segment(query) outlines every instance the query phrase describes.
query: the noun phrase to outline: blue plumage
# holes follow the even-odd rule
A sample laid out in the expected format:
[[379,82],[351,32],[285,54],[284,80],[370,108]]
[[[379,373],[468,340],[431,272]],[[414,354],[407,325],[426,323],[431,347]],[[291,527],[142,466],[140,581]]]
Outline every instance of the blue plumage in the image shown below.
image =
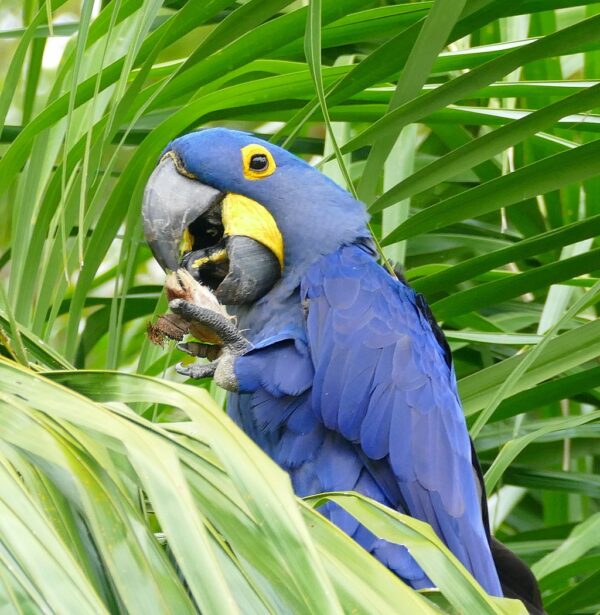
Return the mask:
[[[448,350],[441,335],[431,328],[427,307],[422,298],[379,266],[372,250],[364,205],[312,167],[283,149],[244,133],[222,129],[211,129],[184,136],[169,145],[189,175],[223,193],[240,193],[267,208],[283,237],[285,252],[282,276],[272,289],[254,303],[234,308],[238,326],[254,347],[246,354],[235,359],[234,369],[241,392],[230,396],[227,410],[232,418],[290,474],[296,492],[302,496],[323,491],[356,490],[402,512],[427,521],[490,594],[502,595],[483,522],[471,450]],[[403,546],[390,544],[376,537],[331,502],[322,508],[323,513],[415,588],[432,586],[428,578]],[[252,143],[268,149],[277,165],[275,171],[260,180],[243,174],[241,150]]]
[[[306,306],[306,326],[300,339],[294,336],[273,345],[257,349],[238,359],[235,367],[242,394],[231,399],[230,408],[235,413],[242,403],[256,419],[255,429],[271,436],[265,448],[290,474],[297,492],[301,495],[330,490],[358,490],[385,504],[429,522],[489,593],[502,595],[485,534],[472,466],[471,450],[453,374],[426,318],[420,312],[414,291],[391,277],[377,264],[369,248],[360,244],[345,246],[315,262],[302,279],[297,302]],[[332,504],[322,512],[417,588],[431,584],[405,549],[377,539]],[[290,397],[277,397],[263,386],[255,391],[255,381],[247,375],[256,372],[269,379],[281,373],[276,390]],[[266,412],[279,416],[279,420],[265,421]]]

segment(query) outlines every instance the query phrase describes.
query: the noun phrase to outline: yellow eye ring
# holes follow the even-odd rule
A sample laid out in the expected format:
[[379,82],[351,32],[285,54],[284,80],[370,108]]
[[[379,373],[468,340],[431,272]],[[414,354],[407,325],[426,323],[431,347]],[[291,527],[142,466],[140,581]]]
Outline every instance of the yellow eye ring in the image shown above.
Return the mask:
[[272,155],[267,148],[258,144],[250,144],[241,148],[244,178],[251,180],[255,180],[267,177],[273,173],[276,168],[276,164]]

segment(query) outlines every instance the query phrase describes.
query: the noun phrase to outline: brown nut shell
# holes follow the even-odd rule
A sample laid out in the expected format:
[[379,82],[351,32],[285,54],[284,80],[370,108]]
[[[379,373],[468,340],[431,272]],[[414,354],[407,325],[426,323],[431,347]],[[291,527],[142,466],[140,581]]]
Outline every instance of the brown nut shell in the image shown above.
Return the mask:
[[153,343],[160,346],[164,345],[166,338],[174,340],[181,341],[185,335],[189,332],[189,323],[178,315],[170,313],[168,313],[159,317],[155,323],[148,323],[147,330],[148,339]]

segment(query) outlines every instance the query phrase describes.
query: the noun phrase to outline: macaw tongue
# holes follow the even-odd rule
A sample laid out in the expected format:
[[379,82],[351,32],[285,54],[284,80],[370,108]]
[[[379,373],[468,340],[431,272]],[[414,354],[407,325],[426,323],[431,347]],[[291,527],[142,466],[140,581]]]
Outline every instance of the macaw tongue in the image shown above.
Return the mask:
[[191,251],[185,254],[181,261],[180,266],[187,270],[195,279],[215,291],[223,281],[229,272],[229,257],[226,248],[227,238],[224,238],[213,246]]

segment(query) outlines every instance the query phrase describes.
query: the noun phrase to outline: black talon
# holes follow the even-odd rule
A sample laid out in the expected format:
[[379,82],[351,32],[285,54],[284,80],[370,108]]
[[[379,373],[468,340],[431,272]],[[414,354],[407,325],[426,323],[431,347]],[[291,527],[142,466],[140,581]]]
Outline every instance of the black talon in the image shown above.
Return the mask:
[[191,356],[201,358],[206,358],[212,361],[216,360],[220,355],[222,350],[221,346],[193,341],[189,341],[187,342],[180,342],[176,345],[177,349]]
[[205,358],[202,354],[204,350],[205,345],[198,342],[180,342],[176,344],[176,348],[181,351],[191,356]]

